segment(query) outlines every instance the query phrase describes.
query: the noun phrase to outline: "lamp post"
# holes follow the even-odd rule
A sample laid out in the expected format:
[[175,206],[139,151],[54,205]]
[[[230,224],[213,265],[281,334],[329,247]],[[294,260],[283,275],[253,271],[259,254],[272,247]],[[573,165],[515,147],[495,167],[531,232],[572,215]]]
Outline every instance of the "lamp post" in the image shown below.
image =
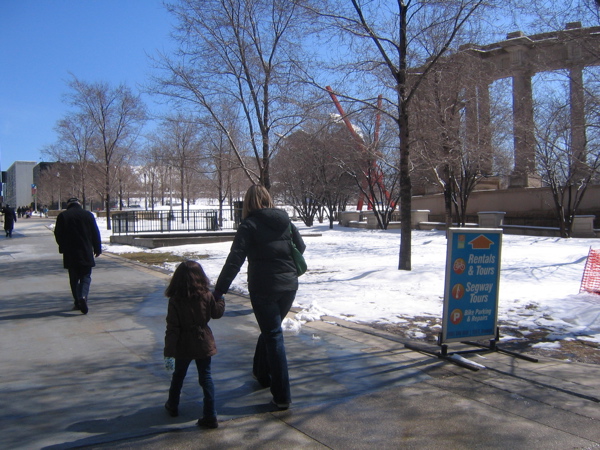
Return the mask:
[[31,186],[33,199],[34,199],[34,213],[37,212],[37,188],[36,184],[32,184]]
[[58,201],[57,210],[61,210],[61,187],[60,176],[60,172],[57,172],[56,174],[57,178],[58,190]]
[[172,167],[170,166],[168,166],[169,176],[169,185],[170,205],[170,217],[172,217],[173,205],[172,185]]
[[[71,189],[72,195],[73,197],[77,197],[79,196],[77,192],[76,193],[75,173],[74,175],[75,169],[74,165],[72,165],[70,166],[71,178],[71,185],[72,185]],[[82,206],[85,208],[85,205]]]

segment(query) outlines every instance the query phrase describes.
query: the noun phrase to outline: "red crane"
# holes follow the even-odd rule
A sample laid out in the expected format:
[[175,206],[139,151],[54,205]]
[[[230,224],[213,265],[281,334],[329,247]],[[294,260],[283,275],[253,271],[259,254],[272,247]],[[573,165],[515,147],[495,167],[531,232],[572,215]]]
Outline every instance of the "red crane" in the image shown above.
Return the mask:
[[[326,89],[329,93],[345,124],[359,150],[366,155],[368,155],[368,148],[364,141],[357,132],[348,118],[335,94],[330,86],[327,86]],[[390,200],[390,194],[386,189],[383,182],[383,174],[376,159],[370,157],[371,164],[371,170],[375,178],[374,182],[384,193],[388,201]],[[374,148],[376,148],[379,140],[379,133],[381,118],[380,113],[382,102],[382,96],[378,95],[377,111],[374,135]],[[357,205],[357,210],[361,212],[364,200],[363,195],[361,191]],[[363,191],[366,190],[367,175],[365,172],[363,182]],[[368,202],[368,209],[373,209],[373,198],[371,197]]]

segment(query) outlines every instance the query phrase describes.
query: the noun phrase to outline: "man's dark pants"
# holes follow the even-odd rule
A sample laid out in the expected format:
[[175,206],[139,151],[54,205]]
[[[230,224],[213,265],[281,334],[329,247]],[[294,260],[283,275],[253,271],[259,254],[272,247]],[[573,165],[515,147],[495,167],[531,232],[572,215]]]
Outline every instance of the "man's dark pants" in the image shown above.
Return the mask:
[[91,283],[91,277],[92,267],[82,266],[83,267],[71,268],[68,269],[70,285],[72,294],[76,304],[81,298],[85,298],[87,300]]

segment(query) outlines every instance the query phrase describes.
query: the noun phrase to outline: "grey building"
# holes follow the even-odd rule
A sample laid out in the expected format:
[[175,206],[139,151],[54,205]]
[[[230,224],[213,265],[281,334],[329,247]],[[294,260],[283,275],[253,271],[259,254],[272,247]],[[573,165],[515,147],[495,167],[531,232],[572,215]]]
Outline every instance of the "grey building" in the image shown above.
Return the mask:
[[29,161],[16,161],[11,165],[7,171],[7,182],[5,186],[5,192],[4,203],[12,206],[16,208],[20,206],[30,206],[34,201],[33,191],[32,187],[33,183],[33,168],[38,163]]

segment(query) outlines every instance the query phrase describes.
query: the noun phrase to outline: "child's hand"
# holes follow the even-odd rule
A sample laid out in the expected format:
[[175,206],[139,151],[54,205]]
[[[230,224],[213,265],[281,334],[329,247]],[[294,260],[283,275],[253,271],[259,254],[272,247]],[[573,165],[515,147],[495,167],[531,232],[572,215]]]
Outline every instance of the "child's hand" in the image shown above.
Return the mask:
[[174,371],[175,365],[175,359],[172,357],[164,357],[164,366],[166,371],[170,373]]

